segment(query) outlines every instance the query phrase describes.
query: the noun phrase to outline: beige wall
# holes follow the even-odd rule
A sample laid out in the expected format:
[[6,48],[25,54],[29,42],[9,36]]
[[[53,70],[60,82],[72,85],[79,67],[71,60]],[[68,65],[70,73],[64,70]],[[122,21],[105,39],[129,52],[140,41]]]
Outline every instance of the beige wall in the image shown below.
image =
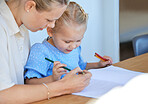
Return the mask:
[[148,0],[120,0],[120,10],[119,14],[120,14],[119,20],[120,26],[119,24],[120,38],[120,42],[122,42],[131,41],[133,37],[138,36],[136,35],[147,34],[148,32]]

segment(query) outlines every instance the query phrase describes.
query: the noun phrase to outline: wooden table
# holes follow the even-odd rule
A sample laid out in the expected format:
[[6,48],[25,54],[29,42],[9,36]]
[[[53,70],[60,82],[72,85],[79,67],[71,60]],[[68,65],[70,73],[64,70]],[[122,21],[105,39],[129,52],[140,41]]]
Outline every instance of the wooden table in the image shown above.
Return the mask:
[[[138,71],[148,73],[148,53],[135,57],[119,62],[114,64],[114,66],[118,66],[123,68],[135,71]],[[81,96],[73,95],[63,95],[63,96],[52,98],[49,100],[45,100],[33,103],[31,104],[85,104],[90,100],[94,100],[96,99]]]

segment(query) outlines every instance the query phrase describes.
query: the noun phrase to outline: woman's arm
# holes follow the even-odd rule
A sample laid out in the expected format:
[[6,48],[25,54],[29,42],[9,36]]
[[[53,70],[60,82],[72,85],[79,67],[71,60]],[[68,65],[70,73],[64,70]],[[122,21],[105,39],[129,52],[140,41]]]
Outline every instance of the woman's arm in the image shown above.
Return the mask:
[[[17,104],[24,103],[29,103],[45,99],[47,99],[47,93],[48,91],[46,87],[42,84],[38,85],[14,85],[13,87],[0,91],[0,104],[10,104],[10,101],[13,104],[19,103]],[[84,72],[87,73],[83,75],[81,74],[77,75],[76,73],[81,72],[81,69],[79,68],[77,68],[69,72],[63,79],[51,83],[47,83],[47,85],[49,89],[49,96],[50,98],[56,96],[62,95],[64,94],[68,94],[81,91],[82,90],[88,85],[90,80],[91,75],[92,74],[87,71]],[[71,83],[72,82],[74,83]]]
[[29,78],[31,79],[26,78],[25,83],[28,84],[36,84],[49,83],[54,82],[54,81],[51,74],[50,76],[42,78]]

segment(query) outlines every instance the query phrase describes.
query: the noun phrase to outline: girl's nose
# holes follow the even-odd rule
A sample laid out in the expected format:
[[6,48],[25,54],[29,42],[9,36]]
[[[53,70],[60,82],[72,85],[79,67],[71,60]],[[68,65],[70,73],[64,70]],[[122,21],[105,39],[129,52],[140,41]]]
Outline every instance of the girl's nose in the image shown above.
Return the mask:
[[77,44],[73,43],[75,44],[71,44],[70,48],[73,49],[77,48]]

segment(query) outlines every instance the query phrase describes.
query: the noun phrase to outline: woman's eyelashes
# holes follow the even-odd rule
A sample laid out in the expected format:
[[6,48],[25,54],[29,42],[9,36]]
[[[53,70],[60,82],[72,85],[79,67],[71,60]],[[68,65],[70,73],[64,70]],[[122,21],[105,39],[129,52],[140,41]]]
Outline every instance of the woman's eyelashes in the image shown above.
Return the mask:
[[53,22],[53,20],[51,20],[47,19],[48,22]]

